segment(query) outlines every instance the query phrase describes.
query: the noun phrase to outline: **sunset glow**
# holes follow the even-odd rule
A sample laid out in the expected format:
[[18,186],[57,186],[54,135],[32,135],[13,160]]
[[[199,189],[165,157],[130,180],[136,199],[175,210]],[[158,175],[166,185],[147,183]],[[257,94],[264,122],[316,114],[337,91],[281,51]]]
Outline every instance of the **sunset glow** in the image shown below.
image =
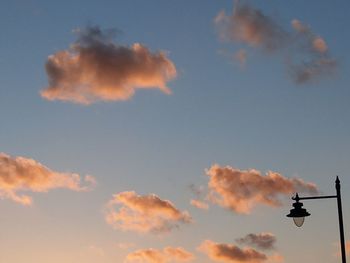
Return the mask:
[[[154,0],[83,1],[3,0],[0,10],[1,39],[0,44],[0,226],[0,263],[248,263],[341,262],[340,244],[344,244],[349,258],[350,251],[350,102],[350,64],[349,1],[303,0],[286,1],[230,0],[178,0],[174,1]],[[339,189],[335,187],[336,175],[340,179],[345,242],[340,242],[338,213]],[[301,227],[295,227],[294,221],[303,223]]]

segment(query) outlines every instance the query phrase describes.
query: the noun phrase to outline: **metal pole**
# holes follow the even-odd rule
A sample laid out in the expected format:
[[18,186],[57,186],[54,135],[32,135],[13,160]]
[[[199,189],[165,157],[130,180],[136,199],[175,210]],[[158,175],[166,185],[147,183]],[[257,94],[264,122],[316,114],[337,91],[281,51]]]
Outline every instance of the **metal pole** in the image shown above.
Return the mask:
[[342,207],[341,198],[340,185],[340,181],[338,177],[339,176],[337,176],[335,184],[337,196],[338,211],[339,221],[340,239],[341,243],[341,247],[342,263],[346,263],[346,255],[345,244],[344,233],[343,222]]

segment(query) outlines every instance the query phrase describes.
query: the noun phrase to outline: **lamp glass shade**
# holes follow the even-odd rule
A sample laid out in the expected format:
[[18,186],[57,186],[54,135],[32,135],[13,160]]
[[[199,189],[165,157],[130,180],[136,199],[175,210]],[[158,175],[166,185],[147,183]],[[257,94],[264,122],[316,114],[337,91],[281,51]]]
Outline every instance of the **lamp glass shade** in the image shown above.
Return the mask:
[[301,227],[303,225],[305,218],[306,217],[293,217],[293,220],[295,224],[297,227]]

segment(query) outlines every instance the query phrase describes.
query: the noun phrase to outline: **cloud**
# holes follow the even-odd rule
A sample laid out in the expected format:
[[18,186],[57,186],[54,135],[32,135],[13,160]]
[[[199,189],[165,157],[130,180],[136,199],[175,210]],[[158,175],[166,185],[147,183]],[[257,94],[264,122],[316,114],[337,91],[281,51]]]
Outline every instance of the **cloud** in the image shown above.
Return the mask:
[[[341,250],[340,243],[337,242],[336,244],[335,242],[336,250],[337,251],[334,255],[337,257],[341,257]],[[350,254],[350,240],[347,240],[345,243],[345,248],[346,256],[349,256]]]
[[287,178],[278,173],[270,171],[265,175],[263,175],[258,171],[253,169],[247,170],[240,170],[229,166],[221,167],[218,165],[214,165],[206,171],[209,178],[208,186],[209,192],[209,198],[212,202],[229,209],[237,213],[244,214],[249,214],[254,206],[261,204],[276,207],[282,205],[281,196],[289,196],[296,192],[305,192],[313,194],[317,193],[317,189],[316,184],[304,182],[303,180],[296,178]]
[[46,70],[49,81],[49,86],[41,91],[41,96],[46,99],[51,100],[60,100],[83,104],[90,104],[99,101],[114,101],[131,99],[137,89],[159,89],[165,93],[169,94],[170,90],[165,84],[176,77],[176,68],[172,61],[168,59],[166,53],[161,51],[153,53],[146,47],[142,44],[136,43],[130,46],[125,46],[113,42],[113,31],[103,31],[97,26],[75,31],[78,35],[78,39],[69,49],[60,51],[48,57],[46,64]]
[[278,49],[285,44],[288,35],[281,26],[277,24],[274,20],[263,14],[262,12],[247,5],[237,5],[232,15],[228,15],[223,11],[220,12],[215,19],[215,22],[218,27],[221,39],[244,43],[254,47],[260,47],[267,51],[272,51]]
[[241,248],[235,245],[229,244],[216,243],[210,240],[206,240],[197,248],[202,252],[206,254],[211,260],[227,263],[239,263],[243,262],[250,263],[259,263],[264,262],[268,260],[268,256],[251,248]]
[[236,239],[237,243],[255,247],[259,249],[266,250],[270,250],[275,249],[276,238],[273,234],[269,233],[261,233],[257,234],[251,233],[242,238]]
[[298,48],[297,51],[298,55],[306,58],[299,61],[296,59],[287,59],[287,63],[289,71],[292,77],[296,83],[301,84],[313,81],[318,79],[323,76],[333,75],[336,71],[338,64],[336,60],[330,56],[328,47],[326,41],[321,37],[313,33],[309,26],[305,25],[300,21],[295,18],[291,23],[293,27],[297,34],[294,38],[294,40],[297,44]]
[[[137,194],[133,191],[127,191],[114,195],[112,200],[109,201],[106,206],[105,217],[106,221],[115,228],[117,229],[133,231],[144,233],[150,232],[157,233],[169,232],[174,228],[179,227],[179,224],[184,224],[191,223],[192,219],[187,211],[181,211],[174,206],[170,201],[161,199],[154,194],[144,195],[142,196]],[[119,209],[115,209],[117,205]]]
[[190,202],[191,205],[199,209],[206,210],[208,210],[209,209],[209,205],[206,203],[202,201],[196,199],[192,199]]
[[52,189],[63,188],[78,192],[91,190],[95,186],[96,182],[94,178],[88,175],[84,177],[86,185],[82,185],[81,177],[75,173],[62,173],[54,171],[48,168],[35,160],[23,157],[12,157],[4,153],[0,153],[0,198],[11,200],[24,205],[32,205],[32,199],[30,196],[23,194],[18,194],[18,192],[47,192]]
[[[338,62],[330,54],[328,46],[325,40],[313,32],[310,27],[295,19],[291,21],[293,30],[287,30],[272,18],[266,15],[261,11],[249,5],[237,3],[232,14],[227,15],[223,10],[217,15],[214,21],[218,29],[220,38],[227,41],[248,45],[249,47],[260,50],[268,54],[277,54],[283,56],[287,70],[294,81],[298,84],[302,84],[312,82],[324,77],[333,75],[336,71]],[[235,56],[240,61],[246,61],[246,54],[238,51]]]
[[191,191],[195,196],[196,197],[195,199],[191,199],[190,204],[195,207],[199,209],[208,210],[209,208],[209,206],[207,202],[205,201],[203,201],[206,190],[204,186],[201,186],[197,187],[193,184],[192,183],[189,187]]
[[153,249],[151,248],[138,250],[134,252],[127,255],[126,262],[139,262],[156,263],[179,262],[189,262],[193,260],[194,258],[193,254],[180,247],[175,248],[171,247],[167,247],[162,250]]

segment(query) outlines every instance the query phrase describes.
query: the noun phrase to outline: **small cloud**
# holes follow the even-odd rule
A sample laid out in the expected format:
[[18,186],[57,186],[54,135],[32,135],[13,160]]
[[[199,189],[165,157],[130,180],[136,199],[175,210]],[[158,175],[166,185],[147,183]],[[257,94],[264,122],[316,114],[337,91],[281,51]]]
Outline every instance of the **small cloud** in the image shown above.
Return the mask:
[[170,201],[161,199],[154,194],[144,195],[139,195],[132,191],[125,192],[113,195],[113,199],[108,202],[106,206],[105,217],[107,223],[117,229],[133,231],[144,233],[152,232],[153,233],[161,233],[168,232],[175,228],[179,227],[179,224],[187,224],[192,222],[192,219],[187,211],[181,211],[174,206]]
[[[341,258],[341,248],[339,243],[335,243],[336,249],[336,253],[335,251],[334,255],[339,258],[340,256]],[[349,256],[350,254],[350,240],[347,240],[345,243],[345,248],[346,256]]]
[[267,255],[256,250],[252,248],[241,248],[235,245],[231,244],[216,243],[210,240],[205,240],[197,249],[207,255],[210,259],[218,262],[231,263],[240,263],[244,262],[255,263],[259,263],[264,262],[268,260],[268,256]]
[[48,57],[46,64],[46,70],[49,81],[49,86],[40,92],[41,96],[48,100],[59,100],[72,102],[87,105],[99,101],[117,101],[130,99],[134,94],[137,89],[159,89],[165,93],[170,94],[171,92],[166,83],[176,77],[176,68],[173,62],[167,57],[166,53],[161,51],[153,53],[145,46],[139,43],[128,46],[118,44],[113,41],[114,34],[112,30],[103,31],[98,26],[75,30],[75,33],[79,36],[77,40],[69,49],[60,51]]
[[[223,10],[215,17],[214,22],[218,29],[220,38],[227,41],[244,44],[252,48],[260,50],[271,55],[275,54],[283,57],[286,62],[286,68],[292,79],[298,84],[303,84],[315,81],[327,76],[331,76],[336,72],[338,65],[337,60],[330,55],[329,48],[324,38],[317,35],[313,32],[309,26],[296,19],[291,21],[293,31],[287,30],[272,18],[268,16],[261,11],[247,4],[241,4],[237,3],[232,14],[226,14]],[[246,62],[246,53],[239,50],[236,53],[236,59],[241,62]]]
[[328,48],[328,47],[324,39],[320,37],[316,37],[313,41],[312,44],[314,49],[319,52],[322,53],[323,53],[327,52]]
[[209,204],[208,206],[207,202],[203,201],[205,194],[206,190],[204,186],[200,186],[198,187],[193,184],[191,184],[190,187],[191,192],[195,195],[196,198],[191,200],[190,203],[193,206],[199,209],[208,210],[209,208]]
[[273,207],[281,206],[282,203],[280,197],[283,196],[289,196],[296,192],[305,192],[314,194],[318,192],[316,185],[312,183],[305,182],[301,179],[295,178],[287,178],[280,174],[275,172],[269,171],[266,175],[262,175],[259,171],[253,169],[247,170],[241,170],[229,166],[221,167],[218,165],[214,165],[206,171],[209,178],[208,186],[209,192],[209,200],[216,204],[217,204],[239,214],[249,214],[256,205],[262,204]]
[[273,234],[269,233],[261,233],[257,234],[251,233],[242,238],[236,239],[236,241],[240,244],[252,246],[263,250],[270,250],[275,249],[276,238]]
[[129,254],[126,258],[126,262],[137,262],[156,263],[179,262],[189,262],[193,260],[194,259],[194,255],[184,249],[180,247],[175,248],[173,247],[167,247],[162,250],[154,249],[153,248],[145,249],[138,250],[134,252]]
[[190,202],[191,205],[199,209],[206,210],[210,209],[209,208],[209,205],[206,203],[199,200],[194,199],[193,198]]
[[259,10],[253,8],[247,5],[241,5],[237,4],[232,15],[227,15],[223,10],[213,19],[219,30],[219,34],[222,39],[225,40],[243,43],[253,47],[259,47],[266,51],[273,51],[279,49],[285,44],[288,35],[283,28],[272,19],[264,14]]
[[82,180],[79,174],[73,173],[62,173],[54,171],[48,168],[35,160],[23,157],[12,157],[4,153],[0,153],[0,198],[11,200],[24,205],[32,205],[32,198],[27,195],[17,193],[20,192],[47,192],[52,189],[63,188],[79,192],[92,190],[96,184],[95,178],[89,175],[85,176],[83,180],[85,181],[86,185],[82,185]]

